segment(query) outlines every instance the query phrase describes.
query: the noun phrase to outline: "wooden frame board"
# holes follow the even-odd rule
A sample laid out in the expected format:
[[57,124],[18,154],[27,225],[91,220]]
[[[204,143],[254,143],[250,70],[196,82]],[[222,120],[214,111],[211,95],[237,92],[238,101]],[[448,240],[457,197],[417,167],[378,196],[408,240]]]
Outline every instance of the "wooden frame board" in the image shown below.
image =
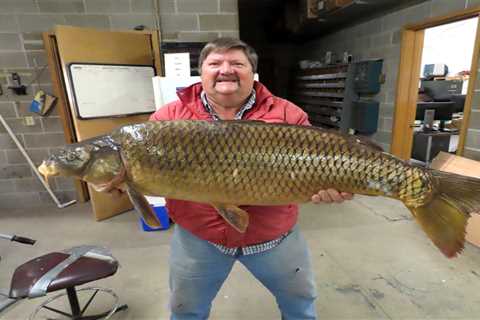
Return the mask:
[[[76,139],[72,116],[68,105],[68,101],[63,77],[61,77],[62,72],[57,48],[55,35],[51,32],[43,32],[42,36],[47,57],[48,67],[52,81],[53,92],[57,98],[56,107],[61,120],[62,125],[65,137],[65,142],[68,144],[77,142],[77,137]],[[77,200],[80,202],[86,202],[89,198],[87,185],[79,180],[75,180],[74,183],[77,195]]]
[[418,95],[418,80],[419,76],[418,71],[420,68],[424,36],[424,30],[414,31],[406,29],[402,33],[402,39],[399,70],[402,70],[398,73],[397,84],[397,88],[395,102],[393,134],[391,149],[391,153],[405,159],[409,158],[413,142],[413,123],[415,118],[416,102]]
[[[119,64],[149,65],[154,66],[157,74],[162,74],[159,47],[159,33],[155,31],[111,31],[65,26],[56,26],[54,33],[44,33],[43,37],[46,44],[50,70],[56,94],[59,96],[59,113],[62,119],[67,143],[80,141],[107,133],[122,125],[146,121],[149,115],[145,114],[117,117],[84,120],[75,116],[72,94],[67,65],[73,62]],[[86,193],[84,184],[78,184],[77,191],[79,198],[85,199],[90,196],[95,219],[101,220],[133,208],[126,194],[120,198],[115,198],[108,194],[96,192],[90,187]]]

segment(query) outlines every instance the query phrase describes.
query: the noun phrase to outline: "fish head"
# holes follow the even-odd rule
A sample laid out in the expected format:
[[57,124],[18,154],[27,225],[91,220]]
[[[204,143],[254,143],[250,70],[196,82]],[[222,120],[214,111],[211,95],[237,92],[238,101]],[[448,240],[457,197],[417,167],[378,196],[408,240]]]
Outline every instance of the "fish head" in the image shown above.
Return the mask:
[[47,178],[51,176],[62,176],[82,178],[84,172],[92,158],[92,147],[87,144],[71,144],[55,152],[42,162],[42,164],[38,167],[38,171]]
[[38,170],[47,180],[51,176],[56,176],[73,177],[90,183],[98,190],[109,189],[107,188],[121,183],[121,176],[123,167],[119,152],[119,148],[109,136],[103,136],[68,145],[52,154],[39,166]]

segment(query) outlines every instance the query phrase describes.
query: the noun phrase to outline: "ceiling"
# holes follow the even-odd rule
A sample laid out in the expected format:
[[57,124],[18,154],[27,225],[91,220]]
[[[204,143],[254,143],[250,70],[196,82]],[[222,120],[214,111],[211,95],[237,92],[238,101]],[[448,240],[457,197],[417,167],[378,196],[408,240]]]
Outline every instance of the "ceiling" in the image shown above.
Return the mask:
[[276,40],[297,42],[307,40],[333,32],[345,27],[363,22],[399,9],[426,1],[427,0],[354,0],[351,5],[322,14],[316,19],[305,19],[293,30],[289,26],[288,16],[297,18],[301,16],[300,10],[301,6],[305,4],[307,0],[238,0],[240,27],[240,31],[242,38],[249,37],[259,37],[266,36],[265,40],[275,41]]

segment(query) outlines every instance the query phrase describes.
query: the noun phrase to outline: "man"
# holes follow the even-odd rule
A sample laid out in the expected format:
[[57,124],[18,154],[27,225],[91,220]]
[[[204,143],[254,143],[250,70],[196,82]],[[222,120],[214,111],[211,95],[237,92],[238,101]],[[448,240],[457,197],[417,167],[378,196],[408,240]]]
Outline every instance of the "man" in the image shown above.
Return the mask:
[[[314,300],[317,296],[307,244],[296,226],[298,213],[298,205],[278,206],[245,206],[244,208],[250,215],[249,227],[245,233],[240,233],[233,228],[209,205],[171,199],[167,199],[167,206],[170,217],[176,222],[172,240],[170,263],[171,319],[206,319],[209,315],[212,302],[236,261],[240,262],[276,297],[283,319],[316,319]],[[298,107],[288,101],[272,95],[261,83],[254,81],[258,58],[253,49],[242,41],[230,38],[220,38],[209,43],[203,48],[199,58],[200,82],[178,92],[179,100],[165,105],[151,116],[151,120],[193,119],[198,120],[228,120],[239,119],[305,125],[309,125],[307,115]],[[311,196],[313,202],[339,202],[353,198],[351,194],[328,189]]]

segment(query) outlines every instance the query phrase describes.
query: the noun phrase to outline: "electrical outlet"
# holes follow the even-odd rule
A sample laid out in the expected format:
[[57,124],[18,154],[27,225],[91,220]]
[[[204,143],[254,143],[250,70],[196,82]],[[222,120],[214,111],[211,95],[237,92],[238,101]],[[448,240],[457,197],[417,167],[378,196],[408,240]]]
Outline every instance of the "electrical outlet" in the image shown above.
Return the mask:
[[34,126],[35,124],[35,120],[33,116],[25,116],[24,118],[24,122],[25,126]]

